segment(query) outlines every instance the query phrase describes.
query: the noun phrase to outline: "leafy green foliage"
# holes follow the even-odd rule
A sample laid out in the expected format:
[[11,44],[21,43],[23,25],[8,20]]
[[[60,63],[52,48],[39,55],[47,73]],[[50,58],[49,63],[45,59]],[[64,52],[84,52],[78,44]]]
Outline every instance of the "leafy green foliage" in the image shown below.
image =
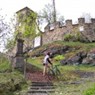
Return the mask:
[[82,95],[95,95],[95,83],[93,86],[85,91],[84,90],[84,94]]
[[67,41],[71,41],[74,37],[75,36],[71,34],[67,34],[64,36],[64,40]]
[[[43,68],[42,66],[43,66],[43,57],[34,57],[34,58],[28,58],[28,62],[34,66],[33,68],[35,70],[37,68],[37,70],[39,70]],[[35,68],[35,67],[37,67]]]
[[66,53],[66,56],[67,58],[71,56],[76,55],[74,54],[80,51],[86,51],[87,52],[94,48],[95,48],[95,44],[93,43],[88,43],[76,42],[68,41],[70,42],[66,41],[55,41],[55,42],[44,45],[38,48],[36,48],[31,52],[27,53],[31,56],[36,56],[43,55],[43,52],[46,50],[50,50],[54,48],[54,49],[58,49],[56,48],[60,49],[64,48],[66,46],[73,48],[73,51],[71,52]]
[[24,34],[27,38],[28,35],[28,38],[31,34],[32,35],[36,34],[36,27],[37,29],[36,24],[36,19],[37,15],[32,12],[26,17],[26,18],[24,22],[25,22],[25,30]]
[[22,90],[23,86],[23,85],[27,85],[27,83],[24,78],[22,74],[19,72],[15,71],[11,73],[0,73],[0,95],[16,95],[16,93],[17,93],[21,94],[19,92]]
[[5,49],[5,45],[6,43],[8,38],[10,38],[11,33],[12,35],[11,30],[12,32],[10,24],[6,22],[4,14],[3,15],[0,9],[0,47],[2,51],[2,45]]
[[7,47],[5,48],[9,50],[12,49],[14,47],[15,43],[15,39],[10,39],[6,41],[8,42],[7,43],[5,47]]
[[5,56],[6,55],[1,54],[0,57],[0,72],[4,72],[10,70],[11,70],[10,62],[9,61]]
[[26,80],[25,80],[23,75],[18,71],[15,70],[12,72],[11,68],[12,70],[11,65],[5,54],[0,53],[0,95],[16,95],[16,93],[19,93],[20,95],[20,91],[21,91],[25,88],[27,88],[27,84]]
[[62,55],[58,55],[54,57],[54,60],[59,61],[63,59],[64,59],[66,58]]
[[38,15],[38,19],[39,25],[43,24],[44,22],[50,24],[57,22],[57,21],[63,23],[64,19],[64,16],[59,16],[59,11],[58,13],[55,7],[55,0],[53,0],[52,3],[50,3],[46,4],[42,11],[40,11]]
[[75,32],[73,33],[72,31],[72,34],[65,34],[64,37],[64,41],[80,41],[81,37],[81,36],[80,32]]
[[18,16],[18,21],[20,25],[20,26],[17,27],[20,29],[18,29],[22,34],[23,37],[30,37],[34,38],[36,34],[36,32],[37,28],[38,30],[36,21],[37,15],[37,14],[31,11],[28,11],[26,14],[25,13],[23,17],[22,13],[19,13]]

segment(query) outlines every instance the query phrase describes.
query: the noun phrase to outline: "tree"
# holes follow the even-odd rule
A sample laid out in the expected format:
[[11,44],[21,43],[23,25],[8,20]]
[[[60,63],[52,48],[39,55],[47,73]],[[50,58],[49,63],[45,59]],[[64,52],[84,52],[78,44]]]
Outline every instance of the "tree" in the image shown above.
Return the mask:
[[57,19],[56,18],[56,11],[55,4],[55,0],[51,1],[53,2],[53,17],[55,23]]
[[11,35],[11,28],[9,24],[5,21],[5,16],[0,15],[0,49],[4,50],[2,49],[4,49],[7,42],[7,40]]
[[90,13],[84,13],[83,12],[82,17],[85,18],[85,22],[88,23],[92,22],[91,21],[91,17]]
[[58,21],[63,22],[64,21],[64,17],[63,16],[59,16],[56,10],[55,4],[55,0],[52,0],[52,4],[48,3],[49,4],[45,5],[45,8],[41,11],[39,12],[38,17],[38,24],[41,25],[42,23],[46,23],[51,24]]
[[[32,43],[35,37],[39,35],[40,35],[39,29],[36,21],[37,17],[37,14],[27,7],[23,8],[25,9],[20,9],[23,11],[19,11],[13,16],[15,17],[11,18],[11,23],[10,21],[13,31],[12,29],[13,33],[11,39],[8,39],[8,41],[6,47],[7,49],[11,49],[16,45],[15,41],[16,43],[16,40],[20,38],[21,39],[25,40],[24,43],[24,50],[28,51],[26,50],[32,48],[33,43],[32,45]],[[24,11],[26,12],[23,12]]]

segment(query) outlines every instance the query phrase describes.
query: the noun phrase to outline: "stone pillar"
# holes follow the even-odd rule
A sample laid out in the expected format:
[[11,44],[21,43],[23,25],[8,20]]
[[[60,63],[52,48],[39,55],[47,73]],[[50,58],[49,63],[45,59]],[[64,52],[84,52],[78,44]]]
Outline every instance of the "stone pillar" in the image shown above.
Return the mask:
[[20,39],[18,39],[17,42],[17,51],[16,56],[23,56],[23,44],[24,40]]
[[24,40],[20,39],[18,39],[17,42],[17,51],[15,59],[15,68],[21,71],[22,72],[24,72],[24,66],[25,62],[24,62],[23,49],[23,44]]

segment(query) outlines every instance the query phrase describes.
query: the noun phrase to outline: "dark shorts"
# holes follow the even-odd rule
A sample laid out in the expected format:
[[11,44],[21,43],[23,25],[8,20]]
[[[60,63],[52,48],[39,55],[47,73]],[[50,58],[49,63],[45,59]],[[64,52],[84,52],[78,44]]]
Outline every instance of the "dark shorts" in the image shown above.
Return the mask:
[[47,66],[49,64],[43,63],[43,66]]

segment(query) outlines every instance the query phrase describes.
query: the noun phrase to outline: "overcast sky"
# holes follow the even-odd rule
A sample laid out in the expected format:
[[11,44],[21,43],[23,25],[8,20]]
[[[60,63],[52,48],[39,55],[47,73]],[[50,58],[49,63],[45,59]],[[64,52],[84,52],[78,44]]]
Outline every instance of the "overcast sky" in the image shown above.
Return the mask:
[[[65,20],[68,19],[72,19],[73,21],[73,22],[78,20],[76,19],[80,17],[85,13],[87,13],[91,15],[91,17],[95,18],[95,0],[55,0],[56,4],[56,9],[58,12],[59,13],[64,16]],[[5,15],[5,14],[7,15],[6,18],[7,19],[11,17],[19,10],[27,6],[28,7],[32,9],[33,11],[38,12],[44,8],[45,4],[47,4],[51,2],[51,0],[0,0],[0,9],[2,9],[0,12],[1,15]],[[0,47],[1,49],[1,45]]]
[[[56,4],[56,8],[59,13],[64,16],[65,19],[70,19],[77,20],[77,18],[82,16],[83,13],[88,13],[93,17],[95,17],[95,0],[55,0]],[[0,0],[0,8],[2,8],[2,10],[3,14],[7,14],[7,17],[9,17],[15,13],[17,11],[27,6],[28,7],[32,9],[33,11],[38,12],[45,7],[44,6],[44,5],[51,2],[51,0]]]

